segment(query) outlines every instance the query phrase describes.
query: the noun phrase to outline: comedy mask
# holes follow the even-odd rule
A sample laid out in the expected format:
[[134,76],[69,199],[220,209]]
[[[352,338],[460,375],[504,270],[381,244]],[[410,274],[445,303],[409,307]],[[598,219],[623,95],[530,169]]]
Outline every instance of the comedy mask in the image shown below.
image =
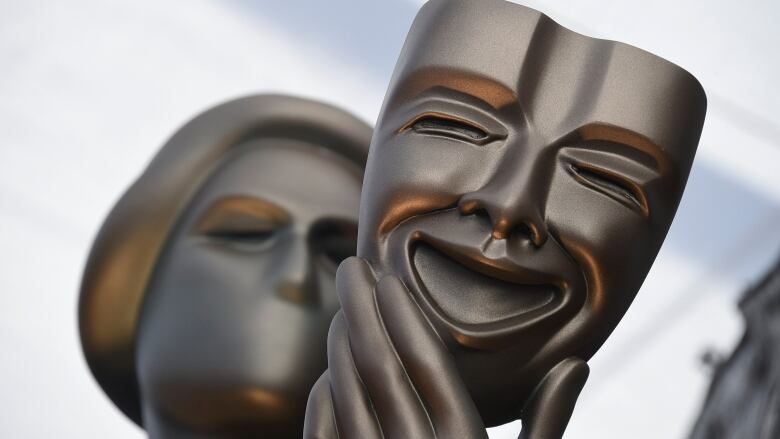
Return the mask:
[[448,349],[486,427],[517,419],[530,394],[550,369],[569,356],[588,361],[615,328],[636,295],[668,231],[688,177],[703,124],[707,98],[694,76],[677,66],[647,52],[625,44],[583,36],[564,28],[535,10],[500,0],[428,1],[415,20],[398,61],[372,141],[361,200],[358,255],[368,261],[378,278],[390,274],[400,279]]

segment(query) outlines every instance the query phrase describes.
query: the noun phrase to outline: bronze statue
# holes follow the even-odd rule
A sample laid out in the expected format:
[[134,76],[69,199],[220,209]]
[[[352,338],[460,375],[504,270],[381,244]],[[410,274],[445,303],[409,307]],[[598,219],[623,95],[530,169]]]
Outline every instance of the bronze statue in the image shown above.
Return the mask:
[[80,329],[85,356],[96,379],[115,404],[153,437],[301,437],[308,390],[326,367],[325,343],[328,325],[338,306],[333,277],[340,261],[355,253],[359,195],[371,128],[339,108],[293,97],[262,95],[232,101],[203,113],[176,133],[114,207],[95,240],[84,275],[79,311]]
[[707,99],[699,82],[683,69],[652,54],[626,44],[587,37],[568,30],[537,11],[501,0],[430,0],[414,21],[395,69],[373,137],[361,200],[358,255],[341,264],[336,281],[342,309],[333,320],[328,341],[329,369],[314,386],[307,410],[305,438],[485,438],[485,427],[523,419],[522,438],[561,438],[588,373],[587,362],[615,328],[636,295],[669,229],[689,173],[703,125]]

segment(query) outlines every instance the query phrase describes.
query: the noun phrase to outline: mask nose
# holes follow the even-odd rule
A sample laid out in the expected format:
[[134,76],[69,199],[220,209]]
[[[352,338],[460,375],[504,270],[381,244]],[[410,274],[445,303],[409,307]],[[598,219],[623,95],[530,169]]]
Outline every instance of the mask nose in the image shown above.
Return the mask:
[[281,268],[281,274],[277,287],[277,291],[280,297],[291,302],[302,305],[314,305],[318,304],[318,300],[316,280],[316,274],[309,247],[305,236],[294,236]]
[[540,167],[529,153],[515,153],[510,155],[515,157],[506,157],[487,183],[480,189],[463,195],[458,202],[459,211],[465,215],[483,212],[489,217],[493,228],[492,236],[496,239],[506,239],[515,234],[523,234],[538,247],[544,244],[548,237],[548,230],[545,223],[543,213],[547,189],[547,177],[540,172]]

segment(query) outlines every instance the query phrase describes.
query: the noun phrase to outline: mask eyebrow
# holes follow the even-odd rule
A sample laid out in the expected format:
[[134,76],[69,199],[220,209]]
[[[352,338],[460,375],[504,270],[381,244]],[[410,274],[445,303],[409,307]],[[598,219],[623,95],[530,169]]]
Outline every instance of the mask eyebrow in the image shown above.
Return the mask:
[[404,100],[418,95],[434,88],[444,88],[469,95],[484,102],[494,109],[498,109],[518,102],[518,97],[509,87],[493,79],[477,74],[465,71],[448,69],[437,67],[432,67],[418,70],[401,80],[398,85],[393,87],[394,91],[392,100]]
[[603,141],[610,142],[617,145],[623,145],[630,148],[635,152],[637,152],[642,164],[654,170],[664,173],[671,172],[672,168],[671,163],[664,153],[663,148],[657,145],[644,136],[627,129],[605,124],[589,124],[579,128],[572,134],[566,137],[569,142],[584,141]]
[[240,195],[231,195],[220,198],[211,204],[200,216],[195,227],[196,233],[204,233],[216,229],[228,228],[232,230],[248,230],[260,228],[270,229],[285,225],[290,222],[290,213],[274,203],[254,196]]

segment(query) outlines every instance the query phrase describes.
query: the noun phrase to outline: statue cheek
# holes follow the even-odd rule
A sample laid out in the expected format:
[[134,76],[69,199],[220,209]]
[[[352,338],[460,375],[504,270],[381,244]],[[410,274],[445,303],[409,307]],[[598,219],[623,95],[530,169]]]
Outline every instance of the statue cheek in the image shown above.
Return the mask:
[[365,227],[383,234],[389,232],[400,222],[411,217],[455,206],[461,196],[481,186],[489,175],[495,160],[495,154],[474,145],[442,138],[412,134],[400,134],[381,144],[374,144],[365,175],[361,209],[361,229]]

